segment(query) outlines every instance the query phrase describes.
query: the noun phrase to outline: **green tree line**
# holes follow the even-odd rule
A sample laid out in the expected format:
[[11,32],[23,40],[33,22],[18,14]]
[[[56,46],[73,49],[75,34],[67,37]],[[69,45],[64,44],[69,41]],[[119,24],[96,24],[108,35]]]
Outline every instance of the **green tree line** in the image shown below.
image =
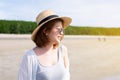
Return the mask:
[[[0,33],[9,34],[31,34],[32,32],[36,27],[37,26],[36,22],[28,21],[24,21],[10,20],[0,20]],[[83,26],[70,26],[66,29],[64,30],[66,31],[64,31],[66,35],[115,35],[119,36],[120,34],[120,27],[116,28],[112,28],[98,27]]]
[[4,33],[13,34],[28,34],[32,32],[33,30],[34,28],[35,30],[36,24],[35,22],[26,21],[22,21],[8,20],[0,20],[0,33]]
[[72,27],[68,27],[65,32],[66,34],[70,35],[74,34],[72,35],[105,35],[109,36],[113,35],[118,36],[120,35],[120,27],[114,28],[116,27],[112,28],[114,27],[110,28],[102,27],[97,27],[83,26],[70,26]]

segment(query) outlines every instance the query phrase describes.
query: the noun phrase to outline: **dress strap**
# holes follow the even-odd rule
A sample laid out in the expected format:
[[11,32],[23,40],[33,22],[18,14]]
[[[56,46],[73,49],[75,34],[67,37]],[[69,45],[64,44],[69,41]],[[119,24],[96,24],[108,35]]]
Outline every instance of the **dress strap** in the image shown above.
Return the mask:
[[63,59],[64,55],[63,48],[62,49],[62,44],[59,45],[59,49],[58,52],[59,50],[59,54]]

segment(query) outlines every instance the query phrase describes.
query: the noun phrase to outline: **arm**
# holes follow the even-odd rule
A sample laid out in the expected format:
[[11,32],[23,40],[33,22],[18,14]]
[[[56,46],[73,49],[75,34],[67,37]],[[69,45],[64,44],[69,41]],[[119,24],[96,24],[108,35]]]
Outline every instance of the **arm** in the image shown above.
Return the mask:
[[18,75],[18,80],[28,80],[28,64],[27,66],[28,62],[27,57],[25,54],[24,56],[21,63]]
[[66,69],[70,68],[69,67],[69,61],[67,48],[65,46],[63,47],[64,53],[64,64]]
[[64,63],[66,70],[66,75],[65,80],[70,80],[70,76],[69,67],[69,60],[67,48],[64,46],[62,46],[63,54]]
[[37,66],[37,60],[35,55],[32,50],[30,50],[27,52],[26,53],[23,58],[19,71],[18,76],[18,80],[36,80],[36,76]]

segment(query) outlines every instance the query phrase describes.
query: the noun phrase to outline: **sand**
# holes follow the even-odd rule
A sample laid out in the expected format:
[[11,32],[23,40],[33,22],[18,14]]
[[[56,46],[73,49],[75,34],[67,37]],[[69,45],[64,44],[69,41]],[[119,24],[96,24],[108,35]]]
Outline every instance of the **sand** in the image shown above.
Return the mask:
[[[68,51],[70,62],[70,66],[71,80],[120,80],[120,37],[98,36],[65,36],[62,42],[62,43],[68,47]],[[1,36],[0,34],[0,80],[9,80],[7,79],[13,80],[17,80],[17,77],[18,71],[22,57],[26,51],[34,47],[35,45],[30,39],[30,35],[6,35],[2,34]]]

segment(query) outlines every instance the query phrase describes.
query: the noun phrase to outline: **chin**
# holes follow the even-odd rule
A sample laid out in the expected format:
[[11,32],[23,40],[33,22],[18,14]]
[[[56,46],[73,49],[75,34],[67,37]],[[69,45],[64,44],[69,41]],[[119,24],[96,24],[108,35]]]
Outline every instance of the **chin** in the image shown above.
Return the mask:
[[58,44],[62,41],[59,39],[58,39],[54,42],[57,44]]
[[56,43],[58,44],[62,41],[59,40],[57,40]]
[[61,42],[61,38],[60,37],[58,38],[59,37],[56,38],[52,41],[56,44],[59,44]]

